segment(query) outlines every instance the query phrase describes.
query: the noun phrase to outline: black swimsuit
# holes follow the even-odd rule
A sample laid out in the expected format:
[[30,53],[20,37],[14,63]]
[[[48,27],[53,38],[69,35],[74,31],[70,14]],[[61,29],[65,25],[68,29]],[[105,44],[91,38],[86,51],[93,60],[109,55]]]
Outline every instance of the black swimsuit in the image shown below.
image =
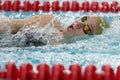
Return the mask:
[[[42,31],[36,31],[40,29],[31,28],[27,28],[29,29],[26,28],[24,29],[22,29],[17,32],[17,33],[12,36],[12,40],[13,40],[15,45],[18,46],[42,46],[47,44],[47,39],[45,39],[45,32],[44,34],[40,32]],[[16,41],[16,42],[15,43],[15,41]]]
[[25,36],[26,36],[26,40],[25,41],[26,45],[24,46],[30,46],[31,45],[38,46],[42,46],[47,44],[43,37],[39,37],[38,39],[33,36],[35,35],[28,33],[26,33]]

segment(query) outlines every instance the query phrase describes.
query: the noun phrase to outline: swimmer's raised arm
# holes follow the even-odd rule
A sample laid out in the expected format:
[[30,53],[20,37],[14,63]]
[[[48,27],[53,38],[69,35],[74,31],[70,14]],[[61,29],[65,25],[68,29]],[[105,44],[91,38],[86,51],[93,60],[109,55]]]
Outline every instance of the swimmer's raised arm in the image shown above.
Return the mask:
[[39,14],[41,15],[37,15],[27,18],[23,19],[11,20],[10,21],[10,25],[12,32],[10,33],[14,34],[17,33],[19,29],[25,26],[29,26],[36,25],[43,26],[43,27],[50,22],[51,19],[52,21],[53,15],[51,14]]
[[26,24],[29,25],[38,25],[43,26],[43,27],[47,24],[53,19],[53,15],[51,14],[39,14],[41,15],[37,15],[27,18],[26,19]]

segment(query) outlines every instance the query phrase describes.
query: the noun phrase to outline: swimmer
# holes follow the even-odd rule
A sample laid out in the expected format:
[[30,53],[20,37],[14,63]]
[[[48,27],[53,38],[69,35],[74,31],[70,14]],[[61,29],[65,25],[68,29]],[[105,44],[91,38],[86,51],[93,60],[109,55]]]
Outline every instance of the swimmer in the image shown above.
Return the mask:
[[[85,16],[81,18],[74,21],[73,23],[66,27],[63,27],[63,26],[60,22],[59,20],[55,20],[52,22],[57,30],[61,33],[59,33],[63,38],[64,39],[65,39],[77,36],[86,35],[97,35],[102,34],[103,30],[109,27],[109,25],[107,21],[103,18],[99,16],[95,15],[88,15],[90,16]],[[19,30],[25,26],[31,26],[35,27],[36,25],[44,27],[54,19],[54,16],[51,14],[41,14],[39,15],[33,16],[25,19],[11,20],[10,20],[9,24],[11,29],[11,33],[14,34],[16,34]],[[2,32],[5,30],[0,30],[0,32]]]

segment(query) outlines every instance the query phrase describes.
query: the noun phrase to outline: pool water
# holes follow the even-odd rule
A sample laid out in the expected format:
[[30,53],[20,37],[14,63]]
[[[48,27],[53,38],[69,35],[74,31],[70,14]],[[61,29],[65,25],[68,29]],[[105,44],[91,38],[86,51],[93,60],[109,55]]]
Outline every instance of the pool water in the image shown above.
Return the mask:
[[[73,38],[71,43],[67,43],[55,45],[38,46],[38,47],[33,46],[27,47],[18,47],[14,46],[11,47],[12,44],[15,44],[15,42],[12,43],[9,39],[9,38],[13,35],[9,34],[9,29],[8,29],[6,33],[1,36],[7,37],[5,39],[0,41],[0,64],[2,69],[4,69],[4,65],[8,62],[12,60],[16,63],[17,67],[18,66],[22,63],[27,62],[29,62],[35,66],[40,63],[42,62],[46,62],[47,64],[51,66],[56,63],[60,63],[64,65],[67,69],[69,65],[75,62],[79,63],[83,68],[89,63],[92,63],[97,66],[98,69],[100,69],[102,65],[106,64],[106,63],[111,65],[114,69],[120,64],[120,37],[119,39],[120,33],[120,26],[119,28],[120,22],[120,13],[99,13],[101,12],[94,13],[90,12],[86,13],[82,12],[65,12],[67,13],[61,12],[48,12],[55,15],[60,19],[60,20],[63,25],[66,26],[73,22],[76,19],[82,16],[87,15],[96,14],[101,16],[105,18],[110,24],[110,28],[105,30],[104,30],[103,34],[99,35],[91,35],[93,36],[86,35],[74,38]],[[41,11],[37,12],[21,12],[23,11],[17,12],[8,12],[0,11],[0,22],[5,21],[11,19],[21,19],[35,15],[44,13],[46,13]],[[17,41],[16,44],[22,43],[22,42]],[[9,26],[5,26],[8,28],[10,27]],[[7,46],[7,47],[4,46],[8,45]],[[20,36],[22,35],[17,35]]]

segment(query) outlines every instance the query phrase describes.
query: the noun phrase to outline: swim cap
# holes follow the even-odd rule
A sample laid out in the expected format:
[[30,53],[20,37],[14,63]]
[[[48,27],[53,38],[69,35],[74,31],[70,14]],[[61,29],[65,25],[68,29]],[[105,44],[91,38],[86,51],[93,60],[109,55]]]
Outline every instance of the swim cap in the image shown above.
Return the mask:
[[106,20],[99,16],[97,16],[97,25],[96,30],[96,34],[101,34],[103,30],[103,29],[108,28],[109,28],[109,24]]

